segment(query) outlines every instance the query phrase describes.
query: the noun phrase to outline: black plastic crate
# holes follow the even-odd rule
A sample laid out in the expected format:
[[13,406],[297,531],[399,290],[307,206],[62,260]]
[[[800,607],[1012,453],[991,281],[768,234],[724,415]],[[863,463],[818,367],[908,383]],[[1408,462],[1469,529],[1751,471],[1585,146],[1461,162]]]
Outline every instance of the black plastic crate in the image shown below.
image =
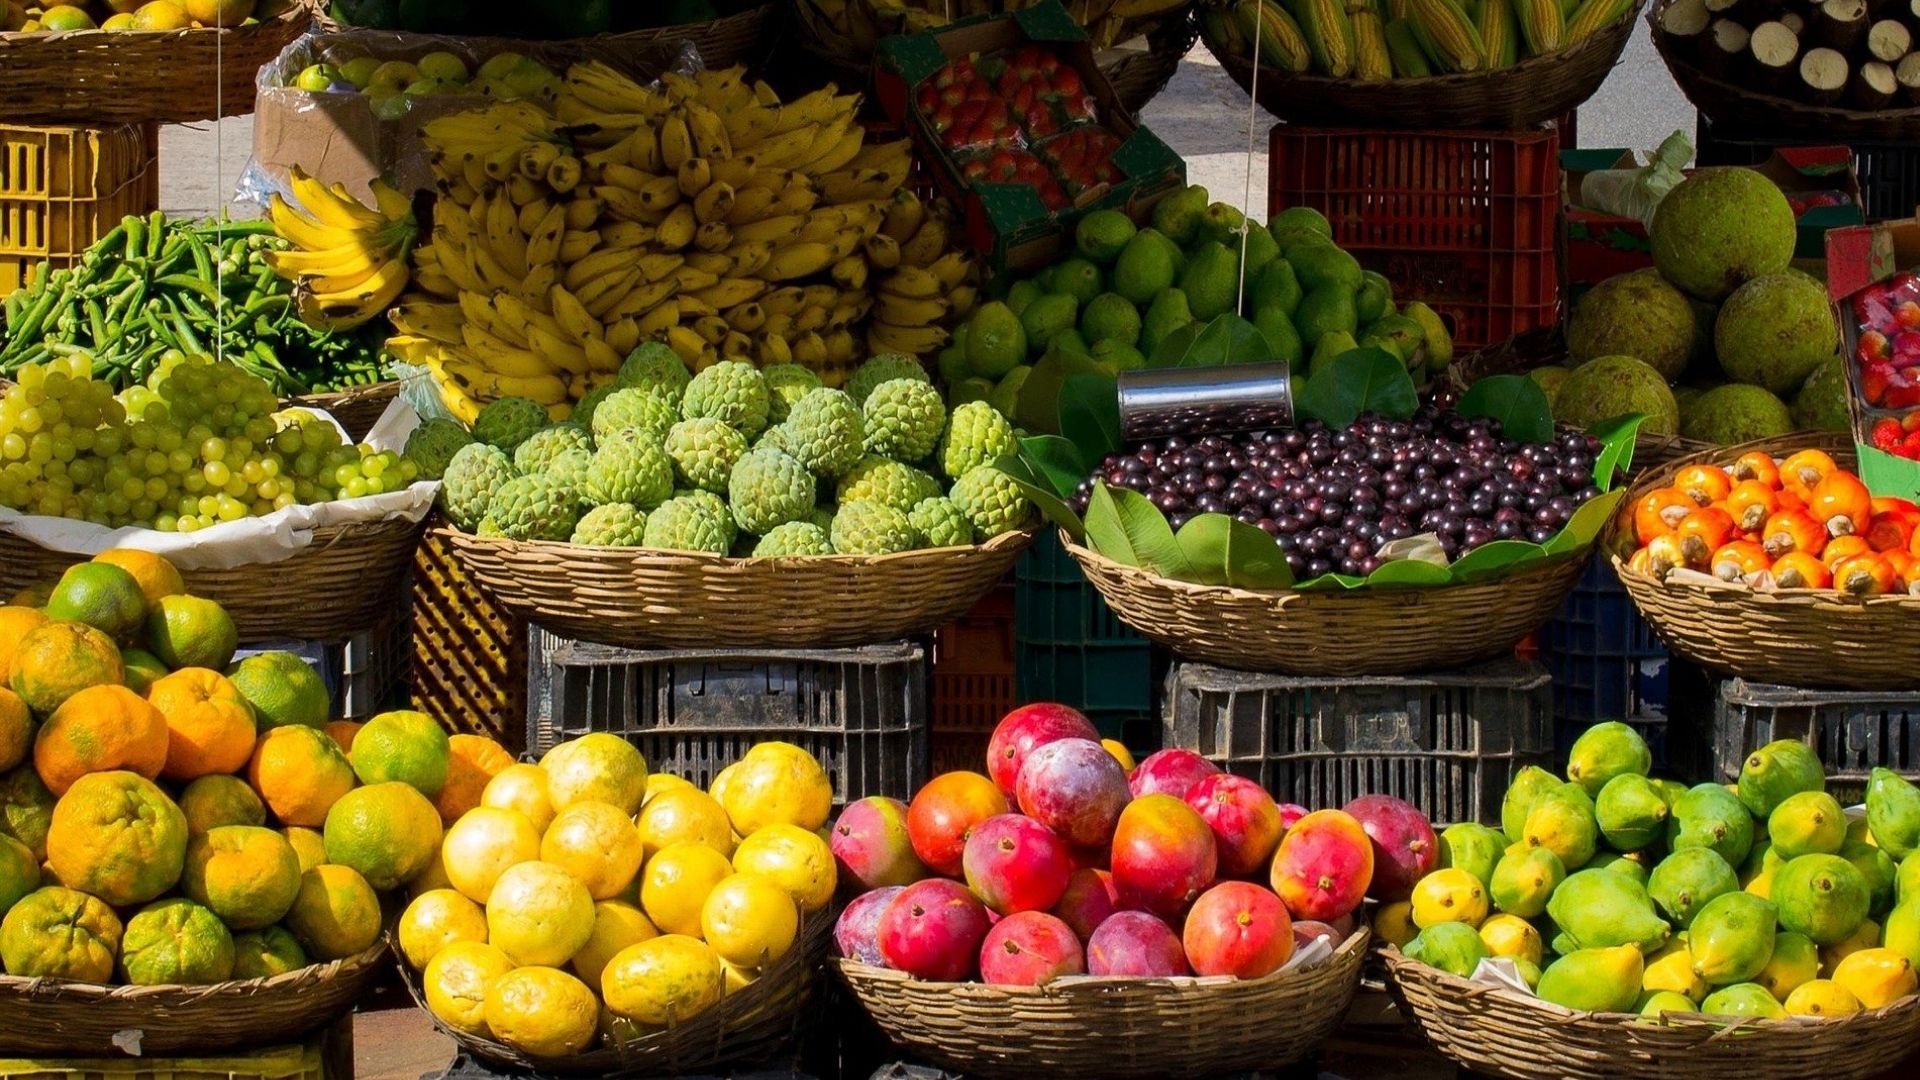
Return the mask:
[[1281,800],[1316,808],[1337,807],[1365,793],[1390,794],[1411,802],[1437,824],[1498,820],[1501,800],[1514,772],[1527,765],[1553,766],[1550,678],[1541,664],[1503,659],[1449,672],[1389,677],[1302,677],[1256,674],[1190,663],[1177,663],[1168,675],[1165,746],[1189,748],[1229,771],[1255,780]]
[[1920,692],[1865,692],[1801,689],[1734,678],[1718,682],[1715,693],[1713,753],[1715,766],[1722,780],[1736,780],[1745,757],[1753,750],[1775,740],[1794,739],[1810,745],[1825,766],[1830,789],[1857,801],[1872,768],[1883,767],[1920,781]]
[[1734,132],[1716,132],[1707,117],[1699,114],[1696,126],[1696,161],[1699,166],[1754,166],[1763,162],[1782,146],[1845,145],[1852,151],[1853,165],[1861,191],[1863,215],[1868,222],[1911,218],[1920,204],[1920,142],[1908,141],[1849,140],[1802,137],[1773,139]]
[[1155,719],[1156,651],[1150,641],[1121,622],[1051,531],[1044,531],[1015,567],[1015,679],[1019,702],[1052,701],[1072,706],[1088,715],[1105,736],[1126,739],[1133,746]]
[[738,760],[756,743],[773,739],[793,743],[815,755],[834,782],[836,805],[875,794],[909,799],[928,777],[929,711],[924,648],[910,642],[831,650],[631,650],[565,639],[535,627],[530,630],[527,737],[528,752],[538,755],[559,742],[600,731],[622,735],[644,752],[651,769],[672,773],[704,787],[724,767]]

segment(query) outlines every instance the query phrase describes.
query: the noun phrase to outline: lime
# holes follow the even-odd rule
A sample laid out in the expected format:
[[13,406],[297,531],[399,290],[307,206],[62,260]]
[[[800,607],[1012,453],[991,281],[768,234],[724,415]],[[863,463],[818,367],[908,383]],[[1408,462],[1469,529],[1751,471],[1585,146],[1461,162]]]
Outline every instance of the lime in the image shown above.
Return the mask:
[[980,307],[971,319],[967,343],[967,355],[974,371],[989,378],[996,378],[1008,372],[1026,358],[1027,348],[1026,334],[1021,319],[1005,302],[990,302]]
[[1125,214],[1117,210],[1096,210],[1082,219],[1076,229],[1076,243],[1080,255],[1104,266],[1113,262],[1137,231],[1133,221]]
[[1078,320],[1078,304],[1074,297],[1061,293],[1052,293],[1033,301],[1019,317],[1030,352],[1042,353],[1057,334],[1074,329]]

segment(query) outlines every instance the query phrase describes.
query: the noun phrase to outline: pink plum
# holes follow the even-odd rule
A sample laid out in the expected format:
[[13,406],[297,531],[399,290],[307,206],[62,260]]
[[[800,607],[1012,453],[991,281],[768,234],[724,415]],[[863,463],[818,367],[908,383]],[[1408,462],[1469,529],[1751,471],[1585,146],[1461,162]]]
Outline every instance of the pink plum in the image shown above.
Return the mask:
[[945,879],[929,879],[907,886],[886,905],[878,921],[877,940],[886,965],[927,981],[962,981],[974,971],[980,945],[991,926],[986,907],[964,885]]
[[1230,877],[1248,877],[1266,869],[1283,832],[1278,806],[1267,792],[1252,780],[1225,773],[1219,773],[1200,780],[1187,792],[1186,801],[1209,826],[1217,842],[1220,874]]
[[908,885],[930,874],[914,852],[907,826],[908,807],[904,802],[892,798],[876,796],[857,800],[846,807],[831,830],[830,844],[843,884],[852,884],[863,890]]
[[901,886],[885,886],[862,894],[849,903],[836,922],[834,934],[839,956],[875,966],[887,966],[877,940],[879,921],[886,907],[905,888]]
[[1046,911],[1057,902],[1067,886],[1072,867],[1070,854],[1064,842],[1043,824],[1019,814],[1004,814],[989,818],[973,829],[964,846],[963,871],[968,885],[992,911],[1004,915],[1025,911]]
[[1089,848],[1103,846],[1110,840],[1118,818],[1131,797],[1126,776],[1118,761],[1094,740],[1067,738],[1047,743],[1028,755],[1016,787],[1021,811],[1057,832],[1070,845]]
[[1051,912],[1062,919],[1082,941],[1088,939],[1094,930],[1118,909],[1118,895],[1110,872],[1097,869],[1078,869],[1070,876],[1065,890]]
[[1089,974],[1103,976],[1162,977],[1191,975],[1180,938],[1165,922],[1146,912],[1123,911],[1115,914],[1097,928],[1087,943],[1087,965]]
[[1060,739],[1077,738],[1098,742],[1100,737],[1097,729],[1085,715],[1067,706],[1054,703],[1035,703],[1017,708],[1003,717],[991,736],[988,749],[988,771],[995,784],[1008,796],[1015,795],[1017,782],[1027,757],[1039,747]]
[[1005,917],[988,932],[980,952],[979,967],[982,980],[988,984],[1036,986],[1062,976],[1084,974],[1085,959],[1081,942],[1062,920],[1044,912],[1024,911]]
[[1155,752],[1141,762],[1131,777],[1131,791],[1135,798],[1154,793],[1168,794],[1184,800],[1189,790],[1202,779],[1220,772],[1218,767],[1191,750],[1170,748]]

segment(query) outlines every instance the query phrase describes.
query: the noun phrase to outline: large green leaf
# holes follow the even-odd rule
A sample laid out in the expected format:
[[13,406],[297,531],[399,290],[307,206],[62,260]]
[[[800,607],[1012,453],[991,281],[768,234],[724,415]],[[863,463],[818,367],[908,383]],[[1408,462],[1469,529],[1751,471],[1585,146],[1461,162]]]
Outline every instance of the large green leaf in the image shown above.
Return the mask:
[[1195,571],[1177,542],[1165,517],[1145,496],[1127,489],[1096,482],[1086,517],[1086,534],[1095,551],[1117,562],[1142,568],[1162,576],[1184,581],[1195,581]]
[[1593,543],[1605,529],[1620,504],[1626,496],[1626,489],[1615,489],[1590,500],[1578,508],[1567,524],[1544,545],[1544,550],[1550,555],[1578,550]]
[[1335,589],[1349,590],[1364,587],[1368,581],[1364,578],[1335,572],[1321,575],[1295,586],[1298,591],[1331,591]]
[[1020,456],[1026,460],[1036,475],[1048,481],[1056,494],[1062,497],[1070,495],[1097,463],[1087,461],[1073,442],[1061,436],[1045,435],[1019,437]]
[[1366,583],[1371,586],[1429,586],[1446,584],[1452,581],[1452,572],[1448,567],[1414,559],[1397,559],[1383,563],[1367,576]]
[[1457,581],[1481,580],[1504,573],[1516,563],[1545,557],[1545,551],[1539,544],[1517,540],[1495,540],[1471,551],[1453,562],[1450,568],[1453,579]]
[[1482,417],[1499,422],[1503,436],[1522,442],[1539,444],[1551,442],[1554,434],[1554,425],[1548,398],[1538,384],[1525,375],[1496,375],[1477,381],[1461,398],[1457,410],[1464,417]]
[[1601,441],[1603,447],[1596,457],[1592,481],[1602,491],[1610,490],[1616,474],[1625,475],[1631,468],[1633,454],[1638,431],[1647,418],[1644,414],[1633,414],[1597,423],[1588,433]]
[[1271,537],[1257,527],[1221,513],[1206,513],[1191,518],[1175,536],[1196,575],[1192,580],[1200,584],[1224,584],[1251,590],[1288,589],[1293,583],[1293,576],[1284,556]]
[[1295,404],[1296,414],[1318,419],[1332,428],[1346,428],[1364,411],[1399,419],[1410,417],[1418,407],[1418,393],[1402,361],[1387,351],[1376,347],[1364,347],[1344,353],[1310,375]]
[[1061,435],[1075,446],[1082,462],[1092,465],[1122,446],[1116,382],[1111,376],[1089,372],[1081,372],[1069,376],[1063,381],[1059,401]]
[[1199,335],[1201,327],[1199,323],[1189,323],[1170,332],[1158,343],[1147,358],[1149,368],[1162,368],[1179,366]]
[[1203,326],[1175,365],[1184,367],[1216,366],[1272,360],[1273,348],[1251,321],[1232,314],[1222,314]]
[[1188,580],[1200,585],[1224,585],[1228,582],[1227,566],[1231,537],[1229,526],[1230,516],[1220,513],[1205,513],[1191,518],[1175,535],[1175,539],[1194,574]]
[[1032,462],[1022,455],[1006,455],[996,461],[994,466],[1012,479],[1050,522],[1066,531],[1077,542],[1085,542],[1086,532],[1084,524],[1056,491],[1050,479],[1038,472]]

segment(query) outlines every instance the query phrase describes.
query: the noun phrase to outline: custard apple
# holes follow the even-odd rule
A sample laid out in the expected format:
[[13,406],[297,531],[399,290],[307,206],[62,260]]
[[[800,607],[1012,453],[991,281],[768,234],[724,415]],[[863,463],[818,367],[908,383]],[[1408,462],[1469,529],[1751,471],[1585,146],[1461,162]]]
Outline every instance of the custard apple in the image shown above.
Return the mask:
[[671,460],[655,439],[642,429],[626,428],[612,433],[601,442],[587,475],[587,490],[595,503],[630,503],[644,510],[651,510],[670,497],[673,486],[673,472]]
[[714,492],[725,492],[733,467],[748,450],[748,440],[736,430],[721,421],[711,418],[697,418],[678,422],[668,431],[664,448],[672,460],[679,478],[692,487]]
[[670,400],[678,400],[693,376],[680,357],[664,344],[659,342],[645,342],[634,349],[623,363],[616,377],[616,385],[625,388],[640,388],[662,392]]
[[760,557],[833,554],[833,549],[826,531],[809,521],[794,521],[777,526],[760,539],[752,549],[752,557]]
[[768,387],[770,397],[769,422],[777,425],[786,419],[793,404],[811,390],[821,387],[823,383],[813,371],[800,365],[791,363],[773,365],[760,369]]
[[912,379],[924,382],[932,382],[925,369],[916,359],[904,354],[877,354],[861,364],[848,380],[845,389],[854,400],[864,406],[868,395],[884,382],[900,379]]
[[616,383],[604,386],[590,392],[576,402],[569,417],[569,422],[575,424],[591,432],[592,428],[592,419],[599,405],[608,397],[623,388]]
[[747,453],[733,469],[728,486],[728,499],[734,519],[742,531],[763,536],[777,525],[805,518],[815,508],[815,478],[793,457],[779,450],[761,449]]
[[659,549],[704,552],[720,555],[727,554],[731,545],[729,533],[721,518],[697,500],[684,497],[671,498],[647,515],[642,546]]
[[862,555],[882,555],[911,550],[917,546],[920,538],[911,525],[907,515],[896,509],[876,502],[858,500],[841,504],[834,516],[830,533],[830,541],[836,553]]
[[682,416],[687,419],[709,417],[723,421],[750,438],[758,434],[767,426],[770,408],[770,398],[765,378],[750,364],[739,361],[722,361],[698,373],[687,386],[681,404]]
[[490,517],[481,519],[473,533],[480,538],[504,538],[504,534],[495,520]]
[[835,506],[825,503],[817,503],[815,509],[807,518],[807,522],[815,525],[823,531],[830,531],[832,517]]
[[601,501],[593,497],[589,476],[595,453],[588,449],[581,447],[567,450],[555,457],[540,474],[572,493],[583,506],[595,505]]
[[862,456],[864,432],[862,412],[849,395],[837,389],[820,388],[808,392],[794,404],[786,421],[777,429],[783,432],[779,446],[818,476],[836,478],[848,471]]
[[978,466],[989,464],[1004,456],[1016,453],[1020,449],[1011,423],[993,406],[982,400],[961,404],[953,410],[940,449],[940,465],[946,476],[957,479]]
[[982,465],[970,470],[955,482],[948,497],[965,514],[972,525],[976,540],[984,542],[994,536],[1019,528],[1027,522],[1031,509],[1028,499],[1011,478],[991,465]]
[[974,541],[971,522],[949,498],[937,496],[917,502],[908,515],[909,523],[922,538],[926,547],[969,546]]
[[862,457],[856,465],[840,479],[836,488],[836,500],[842,503],[865,500],[879,502],[905,513],[922,500],[940,494],[940,486],[931,476],[911,466],[869,453]]
[[624,388],[607,397],[594,411],[592,433],[596,444],[603,443],[617,430],[636,428],[648,433],[654,443],[662,442],[673,424],[679,420],[671,399],[655,390]]
[[699,489],[684,489],[674,491],[674,498],[679,499],[684,498],[696,505],[706,508],[722,525],[729,547],[733,544],[738,535],[738,527],[724,497],[719,494]]
[[614,503],[593,508],[580,518],[571,537],[571,542],[580,545],[618,547],[639,547],[643,541],[647,518],[645,514],[630,504]]
[[546,408],[529,399],[520,397],[503,397],[492,402],[481,409],[474,421],[472,433],[476,440],[510,452],[534,433],[548,425],[549,417]]
[[463,447],[452,456],[445,471],[440,496],[441,505],[450,520],[461,529],[474,530],[486,516],[495,491],[516,476],[507,453],[486,443],[475,442]]
[[591,449],[587,431],[576,424],[564,423],[546,427],[530,436],[514,450],[513,459],[516,470],[523,474],[532,474],[546,471],[553,459],[569,449]]
[[946,412],[940,393],[930,383],[908,379],[895,379],[881,384],[865,399],[865,442],[867,451],[910,464],[923,460],[933,451],[945,426]]
[[402,454],[417,465],[421,479],[434,480],[442,478],[452,457],[462,448],[475,442],[473,438],[458,422],[445,418],[435,418],[422,423],[409,435]]
[[785,424],[778,424],[769,427],[752,441],[752,449],[768,448],[785,451],[786,447],[784,440],[787,430]]
[[544,476],[515,477],[496,491],[487,516],[496,523],[502,535],[510,539],[562,541],[570,537],[579,518],[580,508],[575,496]]

